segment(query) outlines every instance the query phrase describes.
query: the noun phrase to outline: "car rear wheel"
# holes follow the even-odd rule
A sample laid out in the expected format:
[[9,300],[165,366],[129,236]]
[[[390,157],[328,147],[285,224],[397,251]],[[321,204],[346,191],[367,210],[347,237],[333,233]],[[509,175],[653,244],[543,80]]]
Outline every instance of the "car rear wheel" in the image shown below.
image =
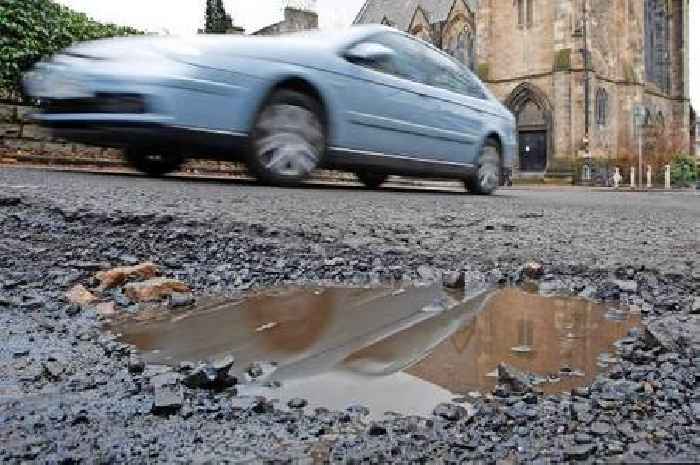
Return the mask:
[[178,170],[184,161],[182,157],[178,155],[160,153],[144,148],[131,148],[126,150],[125,157],[129,164],[140,171],[150,176],[157,177],[162,176],[168,173]]
[[359,171],[355,174],[361,182],[367,187],[371,189],[375,189],[381,186],[387,179],[389,175],[379,173],[375,173],[364,171]]
[[498,188],[501,177],[501,171],[500,152],[498,144],[491,140],[485,143],[480,155],[476,174],[465,181],[465,186],[469,192],[481,195],[487,195],[491,194]]
[[283,90],[273,94],[258,116],[252,136],[248,165],[249,169],[254,176],[263,182],[279,185],[294,185],[306,179],[320,164],[325,153],[326,143],[325,131],[321,116],[322,112],[319,104],[313,99],[299,92]]

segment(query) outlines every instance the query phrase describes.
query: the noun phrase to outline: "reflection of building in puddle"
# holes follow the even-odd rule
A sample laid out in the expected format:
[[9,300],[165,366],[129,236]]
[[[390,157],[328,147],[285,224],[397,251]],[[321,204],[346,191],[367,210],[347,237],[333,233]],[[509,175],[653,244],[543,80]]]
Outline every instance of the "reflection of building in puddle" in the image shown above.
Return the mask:
[[451,337],[449,343],[442,344],[420,363],[411,368],[408,372],[441,385],[454,392],[463,392],[480,389],[491,389],[497,381],[487,376],[501,361],[540,375],[558,374],[562,368],[579,369],[586,377],[572,378],[563,378],[561,383],[543,387],[548,392],[566,390],[590,380],[597,374],[597,357],[599,353],[609,351],[612,343],[625,335],[629,328],[639,322],[638,317],[622,322],[605,320],[605,311],[602,306],[585,300],[543,297],[516,290],[506,290],[497,294],[491,301],[487,310],[480,315],[472,325],[462,328]]
[[402,389],[410,389],[414,398],[427,398],[431,404],[454,393],[492,389],[496,381],[486,376],[502,361],[538,374],[558,373],[562,367],[581,368],[589,378],[564,379],[560,384],[547,387],[551,391],[568,389],[594,376],[598,353],[609,351],[611,343],[622,336],[635,321],[607,321],[603,307],[581,300],[546,298],[512,289],[495,292],[485,292],[446,311],[425,313],[424,308],[445,295],[440,287],[430,288],[410,288],[401,294],[389,289],[286,289],[233,302],[203,303],[195,311],[160,321],[126,323],[115,329],[124,334],[121,340],[135,344],[147,352],[145,357],[149,363],[177,363],[183,360],[199,361],[230,353],[236,358],[235,371],[242,371],[253,361],[270,361],[278,364],[271,378],[290,388],[271,395],[281,397],[296,394],[313,402],[328,397],[324,390],[355,389],[349,396],[359,401],[377,399],[376,405],[395,405],[389,399],[402,396]]

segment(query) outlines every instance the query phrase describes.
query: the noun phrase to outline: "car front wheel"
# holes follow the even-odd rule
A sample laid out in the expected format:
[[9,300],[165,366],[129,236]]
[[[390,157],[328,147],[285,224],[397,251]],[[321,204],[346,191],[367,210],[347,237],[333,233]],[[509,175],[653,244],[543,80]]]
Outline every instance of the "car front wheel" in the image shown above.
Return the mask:
[[498,145],[495,142],[488,140],[484,146],[479,157],[477,170],[476,174],[469,178],[465,182],[465,186],[469,192],[481,195],[487,195],[491,194],[498,188],[501,177],[501,170],[500,153]]
[[320,106],[315,100],[299,92],[284,90],[274,93],[260,112],[253,131],[248,162],[249,169],[254,176],[263,182],[279,185],[294,185],[306,179],[320,164],[324,155],[326,141]]

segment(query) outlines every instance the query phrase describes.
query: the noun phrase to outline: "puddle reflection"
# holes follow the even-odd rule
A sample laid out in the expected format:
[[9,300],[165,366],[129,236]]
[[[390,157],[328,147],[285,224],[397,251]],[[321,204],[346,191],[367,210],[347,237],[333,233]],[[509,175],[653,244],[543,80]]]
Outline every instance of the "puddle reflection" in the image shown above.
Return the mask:
[[581,299],[543,297],[516,289],[484,292],[464,301],[434,287],[413,287],[398,293],[395,289],[303,288],[273,291],[232,302],[207,301],[188,313],[164,314],[154,320],[121,322],[112,328],[123,340],[140,348],[148,362],[176,364],[182,361],[210,360],[228,353],[236,357],[234,372],[241,380],[247,367],[255,361],[271,361],[279,365],[267,381],[282,381],[282,388],[267,392],[260,386],[238,387],[241,392],[260,393],[283,400],[295,397],[307,398],[311,405],[342,409],[355,402],[368,406],[375,412],[394,411],[406,414],[428,414],[435,404],[472,391],[489,391],[496,385],[496,378],[489,376],[501,361],[542,376],[568,371],[581,371],[581,376],[561,376],[561,382],[541,386],[547,392],[563,391],[591,381],[599,371],[598,356],[605,352],[613,352],[612,343],[625,335],[630,327],[639,324],[639,316],[631,315],[613,321],[605,317],[606,308]]
[[424,360],[408,369],[408,373],[433,382],[456,393],[466,393],[470,391],[490,391],[497,383],[496,377],[491,376],[499,363],[504,362],[540,376],[555,375],[561,382],[541,385],[545,392],[562,392],[591,382],[600,371],[597,360],[601,353],[614,352],[613,343],[626,335],[630,328],[640,323],[640,315],[629,315],[624,319],[614,321],[606,318],[606,309],[601,305],[581,299],[544,297],[514,289],[506,289],[494,295],[485,311],[479,315],[474,324],[463,326],[446,341],[434,349]]

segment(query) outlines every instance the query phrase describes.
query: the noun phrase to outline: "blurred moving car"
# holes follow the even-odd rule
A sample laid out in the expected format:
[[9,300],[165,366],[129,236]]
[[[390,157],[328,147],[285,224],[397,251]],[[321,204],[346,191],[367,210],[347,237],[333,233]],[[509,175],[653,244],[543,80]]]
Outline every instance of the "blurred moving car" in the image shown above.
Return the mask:
[[244,161],[254,176],[267,183],[285,185],[301,182],[317,167],[353,171],[366,186],[379,187],[390,174],[461,179],[471,193],[492,194],[513,162],[517,142],[514,117],[465,66],[423,41],[383,26],[358,26],[339,33],[314,32],[275,37],[197,36],[191,38],[151,37],[118,38],[78,44],[40,64],[24,78],[27,93],[39,99],[42,111],[35,117],[68,140],[123,148],[131,165],[151,175],[162,175],[174,170],[187,158],[208,158]]

